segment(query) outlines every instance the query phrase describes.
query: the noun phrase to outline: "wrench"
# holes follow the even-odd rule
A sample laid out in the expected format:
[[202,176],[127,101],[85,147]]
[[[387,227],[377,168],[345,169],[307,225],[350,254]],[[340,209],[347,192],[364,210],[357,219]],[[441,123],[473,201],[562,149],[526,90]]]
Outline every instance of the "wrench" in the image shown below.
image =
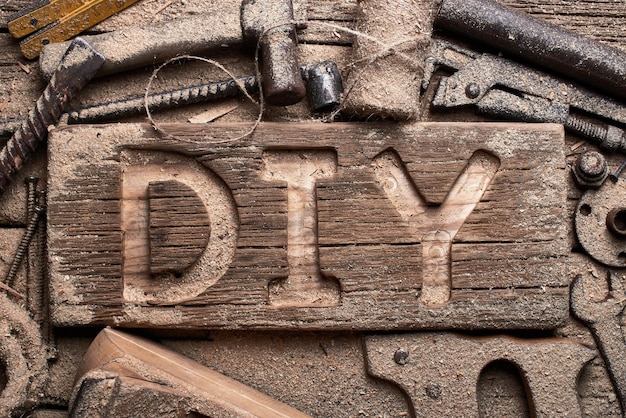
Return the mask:
[[578,275],[572,283],[570,293],[570,305],[573,315],[584,323],[591,331],[605,362],[610,377],[619,398],[622,411],[626,412],[626,352],[626,344],[621,329],[620,318],[626,306],[626,292],[620,278],[612,272],[609,275],[610,289],[606,298],[600,302],[593,302],[586,297],[582,275]]

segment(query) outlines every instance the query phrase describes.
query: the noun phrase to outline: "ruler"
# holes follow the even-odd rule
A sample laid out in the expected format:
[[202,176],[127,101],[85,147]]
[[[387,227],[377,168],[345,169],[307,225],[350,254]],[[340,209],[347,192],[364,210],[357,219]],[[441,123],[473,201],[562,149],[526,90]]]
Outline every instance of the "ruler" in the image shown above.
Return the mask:
[[103,20],[137,2],[139,0],[45,0],[10,17],[7,26],[12,36],[19,38],[29,35],[20,42],[20,47],[25,57],[30,59],[37,58],[44,46],[50,43],[62,42],[97,24]]

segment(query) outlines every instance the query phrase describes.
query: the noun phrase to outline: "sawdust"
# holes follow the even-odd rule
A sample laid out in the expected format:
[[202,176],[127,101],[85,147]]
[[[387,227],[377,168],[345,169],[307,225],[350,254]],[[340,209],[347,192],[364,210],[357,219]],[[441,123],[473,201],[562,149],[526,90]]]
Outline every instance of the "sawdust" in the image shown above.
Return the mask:
[[[365,117],[373,115],[403,120],[413,119],[419,114],[421,79],[423,71],[420,58],[424,53],[432,31],[433,1],[413,2],[409,1],[369,0],[359,2],[357,31],[365,33],[369,36],[357,36],[355,44],[355,62],[346,81],[346,97],[342,107],[347,113]],[[407,61],[398,51],[413,58]],[[372,37],[378,41],[372,43]]]
[[[168,345],[245,382],[318,416],[407,416],[406,403],[401,392],[394,386],[374,380],[365,374],[359,334],[223,332],[207,333],[206,338],[195,340],[180,339],[184,334],[169,333]],[[219,14],[221,10],[237,12],[240,1],[201,1],[191,0],[177,2],[153,17],[151,12],[168,1],[159,0],[142,2],[102,23],[95,31],[125,28],[206,13],[205,23],[220,25]],[[94,333],[89,331],[73,328],[62,331],[58,343],[60,358],[52,366],[50,382],[46,387],[44,403],[61,408],[66,407],[73,382],[74,371]],[[597,9],[591,26],[583,10],[589,6],[561,1],[548,6],[533,2],[519,5],[542,14],[567,26],[602,37],[619,46],[623,39],[618,33],[624,25],[599,16],[603,9]],[[599,357],[580,375],[579,393],[584,416],[618,417],[622,415],[603,362]],[[25,113],[44,86],[37,67],[28,75],[18,68],[19,80],[9,65],[2,69],[0,92],[10,92],[11,102],[4,112],[11,118]],[[82,101],[99,101],[142,92],[149,74],[139,70],[132,73],[102,79],[92,83],[81,96]],[[19,178],[12,189],[2,198],[0,220],[5,225],[23,224],[23,183]],[[555,335],[582,340],[592,346],[594,341],[588,329],[571,319],[566,325],[552,333],[528,332],[525,337]],[[345,64],[351,60],[348,47],[333,47],[314,45],[300,45],[300,55],[306,54],[311,59],[326,58],[331,52]],[[304,103],[287,108],[270,108],[263,115],[267,120],[298,121],[311,118]],[[426,108],[424,120],[486,120],[467,110],[432,113]],[[502,407],[500,391],[484,398],[485,408],[495,415],[517,416],[518,409]],[[166,112],[159,116],[160,122],[184,120],[199,107],[189,106]],[[250,120],[257,112],[257,108],[246,102],[237,110],[224,117],[228,121]],[[603,275],[589,272],[589,285],[598,285],[593,297],[602,298]],[[188,71],[166,71],[161,74],[167,74],[171,82],[185,84]],[[32,165],[35,174],[45,177],[45,154]],[[329,2],[336,10],[351,9],[357,2],[350,0]],[[249,66],[244,54],[234,50],[233,57],[238,68]],[[503,385],[509,385],[506,373],[495,371],[487,376],[499,376]],[[571,260],[573,271],[585,270],[576,258]],[[66,416],[66,411],[49,412],[51,417]],[[65,314],[78,314],[78,307],[70,307]],[[372,385],[387,388],[382,392],[370,390]],[[11,57],[19,55],[16,45],[10,52]],[[570,188],[570,200],[578,193]],[[34,417],[49,416],[35,411]],[[616,155],[611,164],[620,165]],[[581,14],[570,14],[574,7]],[[143,116],[128,120],[141,121]],[[574,253],[587,261],[588,257]]]

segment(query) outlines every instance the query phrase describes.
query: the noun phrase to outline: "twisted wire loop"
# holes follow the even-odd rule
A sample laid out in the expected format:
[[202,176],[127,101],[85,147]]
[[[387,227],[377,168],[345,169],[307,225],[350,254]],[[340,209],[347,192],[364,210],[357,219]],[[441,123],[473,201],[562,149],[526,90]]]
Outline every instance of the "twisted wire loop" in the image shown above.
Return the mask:
[[[191,87],[147,95],[147,102],[150,111],[171,108],[177,106],[217,100],[242,94],[239,86],[242,85],[247,92],[251,94],[258,90],[257,76],[251,75],[235,79],[213,82]],[[140,97],[116,101],[73,111],[69,113],[68,124],[101,122],[144,112],[146,97]]]

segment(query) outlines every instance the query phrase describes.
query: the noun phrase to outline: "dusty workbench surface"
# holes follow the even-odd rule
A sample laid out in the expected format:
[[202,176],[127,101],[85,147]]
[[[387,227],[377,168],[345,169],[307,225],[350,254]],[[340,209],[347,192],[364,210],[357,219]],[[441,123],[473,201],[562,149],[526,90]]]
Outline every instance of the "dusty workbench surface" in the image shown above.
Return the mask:
[[[566,132],[554,125],[532,128],[531,142],[542,150],[544,158],[558,156],[543,168],[551,172],[533,184],[533,197],[520,198],[521,206],[495,216],[494,228],[508,216],[524,218],[524,208],[542,208],[541,221],[523,218],[533,235],[508,230],[511,236],[494,237],[486,233],[491,206],[481,206],[471,232],[460,231],[460,238],[475,245],[470,235],[477,234],[481,243],[509,242],[517,261],[507,263],[507,255],[485,246],[476,257],[472,246],[454,268],[466,262],[460,281],[479,271],[479,280],[506,281],[505,288],[519,287],[519,293],[460,285],[468,295],[483,294],[455,320],[455,310],[445,313],[394,306],[394,298],[416,297],[407,277],[420,263],[412,256],[377,246],[375,234],[361,238],[360,229],[378,215],[392,220],[376,234],[394,250],[412,243],[396,239],[396,209],[381,191],[377,196],[375,172],[359,151],[372,161],[381,156],[390,142],[412,160],[407,169],[434,204],[441,204],[454,181],[446,172],[459,172],[473,150],[454,149],[456,165],[445,167],[445,149],[429,154],[414,153],[402,137],[367,148],[354,133],[371,118],[343,115],[335,121],[349,124],[337,138],[337,183],[324,183],[320,215],[323,274],[344,273],[354,295],[355,326],[332,302],[295,319],[279,312],[245,280],[255,268],[263,281],[286,275],[286,217],[287,187],[273,184],[261,173],[273,157],[258,150],[285,151],[278,143],[256,139],[241,146],[199,149],[193,141],[178,149],[164,138],[158,150],[197,156],[239,191],[234,193],[249,242],[242,242],[234,281],[222,286],[230,302],[216,307],[210,304],[220,293],[197,293],[189,300],[171,300],[159,307],[140,294],[136,307],[123,307],[114,291],[119,276],[100,275],[104,266],[123,264],[118,254],[77,258],[63,250],[89,244],[74,225],[94,218],[91,214],[120,196],[109,194],[110,167],[139,156],[113,155],[118,140],[138,143],[155,135],[144,114],[118,119],[114,128],[61,126],[54,134],[50,155],[42,147],[0,199],[0,274],[6,275],[27,225],[25,178],[36,175],[39,189],[52,188],[52,256],[50,263],[34,248],[15,278],[15,289],[23,294],[42,291],[29,288],[28,281],[49,265],[52,278],[53,315],[48,318],[47,309],[29,306],[51,348],[48,380],[41,388],[39,406],[31,416],[53,418],[66,417],[75,386],[76,372],[92,341],[104,325],[128,327],[125,332],[147,338],[304,413],[315,417],[410,416],[421,409],[442,415],[453,404],[475,414],[473,401],[452,403],[445,398],[476,397],[480,416],[532,416],[533,402],[542,414],[558,416],[559,399],[576,400],[584,417],[622,417],[619,398],[591,331],[569,313],[568,286],[579,274],[593,300],[600,301],[607,289],[606,277],[624,281],[624,268],[600,265],[584,253],[576,238],[574,215],[583,191],[575,184],[569,170],[581,153],[598,148]],[[298,58],[302,64],[331,59],[345,74],[353,61],[354,33],[331,27],[357,28],[357,0],[294,0],[295,19],[313,22],[299,33]],[[505,4],[578,33],[626,51],[626,8],[623,1],[535,0],[505,0]],[[36,60],[26,60],[5,26],[8,16],[34,3],[26,0],[5,0],[0,6],[0,124],[25,117],[47,84]],[[93,34],[205,16],[207,32],[215,21],[239,21],[240,0],[142,0],[89,30]],[[154,113],[153,118],[168,132],[192,141],[204,127],[189,123],[215,120],[223,127],[256,121],[259,108],[243,97],[214,102],[194,104]],[[151,66],[93,79],[69,105],[73,108],[144,95],[155,66]],[[175,62],[161,70],[150,88],[153,92],[229,78],[221,70],[204,61]],[[322,132],[333,132],[333,122],[311,111],[306,100],[293,106],[265,108],[261,133],[271,129],[272,124],[307,124]],[[441,136],[478,135],[480,123],[495,120],[468,109],[442,111],[423,106],[421,122],[457,122]],[[224,46],[204,55],[239,75],[255,74],[253,53],[241,47]],[[512,178],[536,168],[531,155],[512,147],[508,155],[500,142],[488,159],[506,167]],[[491,196],[494,208],[525,187],[511,179],[504,194]],[[362,199],[370,203],[362,223],[352,219],[350,202]],[[1,386],[13,365],[6,357],[11,348],[0,340]],[[154,388],[123,380],[129,393],[147,393]],[[458,394],[452,381],[465,382],[475,376],[477,384]],[[485,310],[495,314],[496,321],[482,320],[472,324],[472,316]],[[443,158],[416,176],[415,166],[428,159]],[[188,392],[168,392],[193,411]],[[614,154],[607,157],[609,171],[615,171],[624,157]],[[396,122],[376,119],[376,130],[397,129]],[[323,150],[334,149],[330,133],[319,134]],[[535,358],[524,357],[526,348],[545,342]],[[72,196],[72,186],[89,191],[89,201]],[[304,144],[290,131],[284,134],[296,149]],[[362,264],[353,268],[341,260],[360,256]],[[428,356],[427,347],[443,353],[418,361],[410,356]],[[488,310],[500,295],[511,303]],[[489,277],[488,256],[497,259],[493,277]],[[79,273],[68,271],[68,262],[83,263]],[[246,211],[246,205],[264,211],[261,219]],[[519,269],[523,283],[503,271]],[[223,156],[223,163],[210,161],[209,151]],[[471,358],[480,368],[458,361],[459,356]],[[528,316],[517,316],[509,310],[523,307]],[[220,215],[200,212],[199,222]],[[409,315],[419,316],[422,325],[412,326]],[[247,189],[256,190],[249,202],[242,197]],[[87,151],[111,153],[102,160]],[[531,371],[540,372],[545,380],[532,380]],[[174,190],[178,197],[188,198],[188,190]],[[430,187],[429,172],[441,187]],[[230,179],[228,169],[245,173]],[[367,285],[359,287],[360,276],[368,277]],[[67,207],[76,209],[78,223],[73,218]],[[507,351],[507,359],[489,350]],[[136,368],[125,379],[142,375]],[[376,286],[385,286],[378,301]],[[616,358],[624,368],[626,354]],[[256,265],[253,260],[260,255],[266,259]],[[342,212],[333,215],[331,203]],[[399,327],[404,334],[388,334]],[[34,246],[41,245],[41,230]],[[84,227],[94,235],[97,227]],[[79,140],[94,142],[81,147]],[[368,307],[378,316],[368,317]],[[453,329],[456,334],[435,331]],[[86,162],[75,172],[81,158]],[[510,129],[526,132],[524,126]],[[381,284],[377,278],[392,278]]]

